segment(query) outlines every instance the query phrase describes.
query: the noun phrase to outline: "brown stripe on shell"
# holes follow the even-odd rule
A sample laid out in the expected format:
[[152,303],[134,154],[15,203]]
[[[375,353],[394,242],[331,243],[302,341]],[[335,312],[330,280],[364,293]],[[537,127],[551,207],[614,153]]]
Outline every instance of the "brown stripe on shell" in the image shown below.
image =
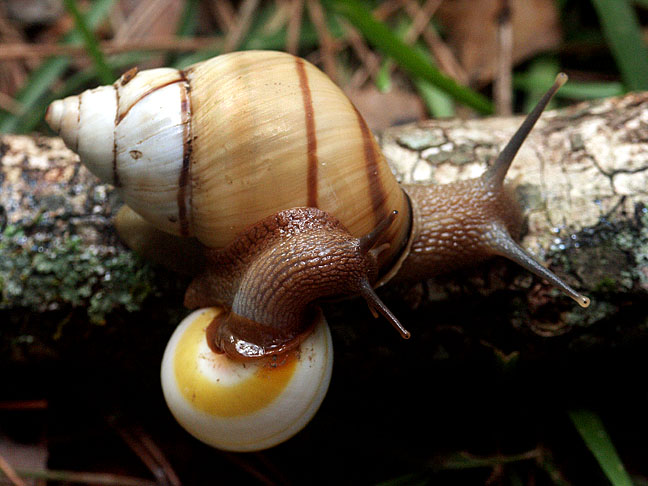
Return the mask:
[[358,122],[362,137],[364,161],[368,182],[370,200],[376,223],[382,221],[386,216],[386,211],[384,205],[387,195],[382,183],[380,176],[380,167],[381,155],[377,152],[372,133],[369,129],[364,119],[357,109],[353,106]]
[[191,114],[190,85],[185,73],[183,71],[179,71],[182,80],[181,101],[181,113],[183,129],[183,158],[179,178],[177,199],[180,233],[183,236],[190,236],[189,214],[187,206],[191,207],[191,194],[190,177],[192,146]]
[[121,86],[125,86],[128,83],[135,77],[138,72],[138,67],[134,67],[125,72],[121,77],[119,81],[121,85]]
[[168,86],[175,83],[181,82],[184,80],[182,79],[177,79],[171,80],[163,84],[154,87],[148,90],[143,93],[123,112],[119,114],[119,104],[118,107],[118,112],[116,120],[116,125],[118,125],[128,114],[133,107],[140,101],[149,95],[158,90]]
[[317,138],[312,97],[310,89],[303,59],[299,58],[295,58],[304,107],[307,144],[307,156],[308,160],[307,177],[307,206],[312,207],[317,207],[318,193],[318,167],[317,144]]
[[118,170],[117,163],[117,138],[115,135],[115,131],[118,123],[119,109],[119,99],[120,101],[119,90],[117,84],[113,84],[114,89],[115,93],[116,103],[117,110],[116,108],[115,120],[113,132],[113,161],[112,165],[113,171],[113,177],[112,184],[116,187],[121,187],[121,183]]
[[79,132],[81,113],[82,100],[83,96],[79,95],[78,97],[77,95],[77,104],[78,102],[77,109],[77,128],[75,131],[76,135],[75,146],[74,152],[78,152],[79,142]]

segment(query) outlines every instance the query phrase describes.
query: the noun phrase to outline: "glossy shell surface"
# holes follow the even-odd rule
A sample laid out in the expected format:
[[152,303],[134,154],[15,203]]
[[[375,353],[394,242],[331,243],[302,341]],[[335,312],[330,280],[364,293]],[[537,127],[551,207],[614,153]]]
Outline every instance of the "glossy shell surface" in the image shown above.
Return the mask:
[[[338,217],[355,237],[367,233],[394,209],[404,216],[389,230],[388,241],[404,241],[408,228],[408,203],[362,117],[341,90],[330,79],[310,63],[288,54],[269,51],[249,51],[225,54],[182,70],[164,68],[126,74],[113,85],[99,88],[51,104],[46,119],[95,174],[118,187],[128,205],[161,230],[180,235],[193,235],[209,247],[223,247],[242,229],[279,210],[301,206],[317,207]],[[392,245],[394,253],[400,245]]]
[[161,374],[164,396],[173,415],[186,430],[200,440],[216,448],[234,451],[251,451],[269,448],[290,438],[306,425],[318,409],[327,391],[331,375],[333,358],[330,332],[321,312],[314,332],[294,351],[260,362],[235,362],[224,355],[212,353],[206,342],[205,330],[213,318],[221,312],[221,308],[206,308],[195,311],[182,321],[169,341],[162,362]]

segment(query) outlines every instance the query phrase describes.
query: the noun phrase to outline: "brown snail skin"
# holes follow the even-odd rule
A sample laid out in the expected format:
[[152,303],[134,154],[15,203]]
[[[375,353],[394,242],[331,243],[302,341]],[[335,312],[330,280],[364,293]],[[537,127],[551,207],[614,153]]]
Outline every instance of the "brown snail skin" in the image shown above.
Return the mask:
[[314,305],[322,298],[352,294],[362,294],[373,311],[385,315],[405,338],[409,335],[372,291],[372,286],[393,278],[408,280],[427,278],[498,255],[512,259],[553,284],[585,308],[590,301],[537,262],[515,242],[523,225],[519,208],[503,180],[513,158],[553,94],[567,79],[562,73],[489,169],[479,178],[446,185],[398,185],[360,114],[329,78],[304,60],[280,52],[248,51],[223,55],[183,70],[163,69],[126,73],[117,83],[52,103],[46,116],[48,123],[100,178],[115,185],[128,205],[147,222],[135,219],[121,234],[136,250],[161,230],[178,236],[194,236],[199,242],[199,272],[187,291],[185,302],[189,308],[221,306],[229,310],[211,324],[207,332],[210,348],[238,359],[251,359],[281,353],[296,346],[311,330]]

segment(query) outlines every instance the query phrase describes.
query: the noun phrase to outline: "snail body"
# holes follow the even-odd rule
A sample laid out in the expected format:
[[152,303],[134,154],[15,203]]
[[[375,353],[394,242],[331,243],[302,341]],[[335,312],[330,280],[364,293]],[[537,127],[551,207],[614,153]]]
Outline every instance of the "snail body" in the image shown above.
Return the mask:
[[[522,228],[521,211],[503,180],[516,153],[551,97],[567,79],[562,74],[524,122],[496,160],[481,177],[443,186],[398,184],[361,115],[337,86],[316,68],[300,58],[278,52],[250,51],[226,54],[182,70],[162,69],[126,73],[116,83],[52,103],[45,118],[95,175],[114,185],[137,216],[127,212],[117,230],[133,249],[169,246],[163,258],[180,261],[177,267],[191,267],[196,275],[184,300],[188,308],[222,307],[203,331],[209,348],[236,360],[265,359],[295,350],[315,327],[316,303],[323,298],[354,293],[364,297],[374,314],[382,313],[405,338],[410,336],[371,288],[392,279],[408,280],[426,278],[498,255],[511,259],[545,279],[585,307],[590,301],[540,264],[515,242]],[[177,246],[175,237],[160,237],[160,233],[195,237],[199,244]]]

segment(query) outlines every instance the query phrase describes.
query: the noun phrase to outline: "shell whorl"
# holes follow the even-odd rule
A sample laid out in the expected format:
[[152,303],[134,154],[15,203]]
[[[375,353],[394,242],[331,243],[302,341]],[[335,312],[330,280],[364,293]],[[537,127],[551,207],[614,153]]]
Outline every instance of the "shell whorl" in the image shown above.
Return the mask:
[[394,209],[404,216],[389,231],[390,248],[380,259],[391,260],[408,236],[409,210],[407,199],[395,180],[364,120],[339,88],[313,65],[286,53],[262,51],[247,51],[222,55],[183,70],[159,69],[126,74],[112,86],[99,88],[51,104],[46,120],[98,177],[117,186],[128,205],[161,230],[180,235],[193,235],[209,247],[224,247],[238,232],[276,211],[299,206],[317,207],[334,215],[356,236],[368,233]]
[[190,235],[187,186],[180,186],[191,148],[188,139],[190,132],[189,86],[181,71],[163,68],[140,72],[134,75],[130,71],[112,85],[101,87],[51,103],[45,118],[51,128],[59,133],[68,147],[78,153],[83,163],[103,181],[116,186],[129,206],[161,230],[178,235]]

